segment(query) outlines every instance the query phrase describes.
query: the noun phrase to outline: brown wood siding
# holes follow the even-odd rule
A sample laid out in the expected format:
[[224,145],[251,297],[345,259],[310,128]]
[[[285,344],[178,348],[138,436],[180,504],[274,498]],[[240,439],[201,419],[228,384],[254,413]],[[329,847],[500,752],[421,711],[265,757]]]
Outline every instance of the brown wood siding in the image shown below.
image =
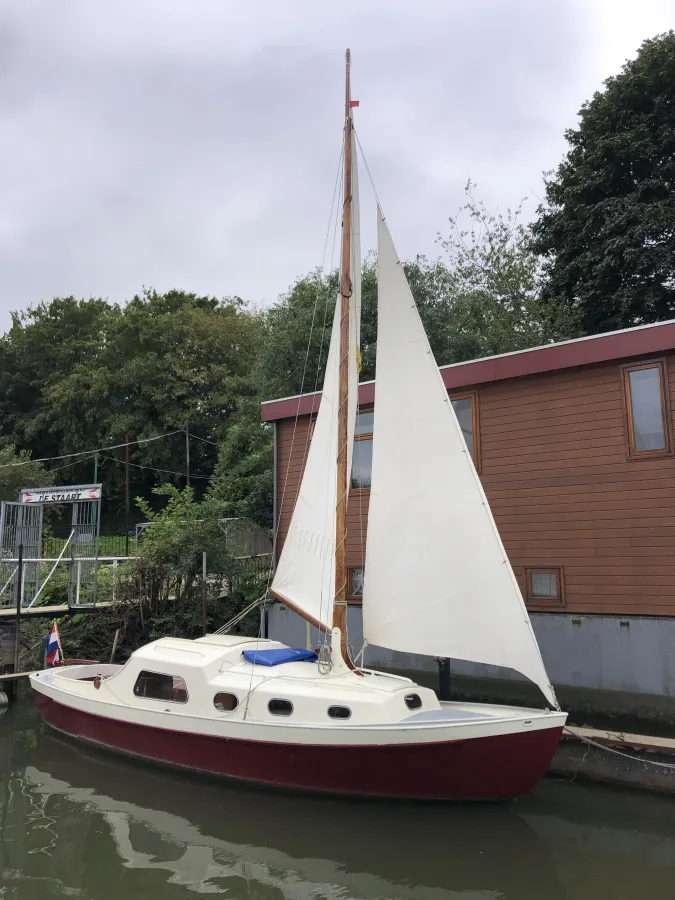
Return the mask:
[[[481,478],[508,555],[524,591],[525,568],[564,567],[565,605],[560,611],[577,613],[675,615],[675,457],[629,459],[621,366],[639,360],[624,359],[586,368],[572,369],[479,385],[477,389],[480,407]],[[278,421],[278,480],[281,548],[288,525],[303,469],[309,417],[299,418],[293,441],[294,419]],[[362,566],[367,518],[368,492],[351,492],[348,514],[348,567]],[[675,405],[675,354],[667,355],[669,418]]]

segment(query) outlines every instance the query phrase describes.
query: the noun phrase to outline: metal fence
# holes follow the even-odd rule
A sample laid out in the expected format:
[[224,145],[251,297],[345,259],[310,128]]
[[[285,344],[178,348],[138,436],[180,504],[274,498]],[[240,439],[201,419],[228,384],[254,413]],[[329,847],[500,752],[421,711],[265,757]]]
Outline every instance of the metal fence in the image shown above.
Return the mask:
[[[108,535],[101,533],[99,540],[99,554],[102,556],[123,557],[136,555],[138,551],[138,541],[135,534],[125,535]],[[42,556],[46,558],[59,556],[68,538],[51,534],[44,537],[42,541]]]

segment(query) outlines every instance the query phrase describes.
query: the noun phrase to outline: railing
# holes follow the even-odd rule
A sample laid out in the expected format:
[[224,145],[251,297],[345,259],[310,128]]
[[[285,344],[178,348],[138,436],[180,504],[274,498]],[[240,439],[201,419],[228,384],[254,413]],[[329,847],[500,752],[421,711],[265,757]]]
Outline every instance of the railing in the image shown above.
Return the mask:
[[[59,563],[63,565],[71,565],[70,557],[62,555],[58,557],[26,558],[22,559],[24,563],[38,563],[52,566],[49,574],[41,584],[40,588],[34,599],[29,603],[22,602],[22,607],[31,608],[39,598]],[[112,556],[108,555],[98,557],[99,571],[106,568],[112,570],[112,601],[116,601],[117,595],[119,574],[118,573],[119,566],[134,557]],[[82,563],[90,565],[95,561],[84,558],[79,558],[72,561],[75,565],[75,595],[76,601],[70,608],[77,608],[79,604],[82,570]],[[12,591],[0,593],[0,608],[12,607],[17,603]],[[2,562],[18,564],[18,558],[7,558]],[[64,605],[55,600],[53,603],[40,605]],[[82,604],[83,608],[92,604]]]
[[[135,534],[127,535],[101,535],[99,539],[99,559],[103,556],[118,557],[135,556],[138,552],[138,540]],[[57,557],[68,537],[49,536],[42,539],[42,552],[45,557]]]

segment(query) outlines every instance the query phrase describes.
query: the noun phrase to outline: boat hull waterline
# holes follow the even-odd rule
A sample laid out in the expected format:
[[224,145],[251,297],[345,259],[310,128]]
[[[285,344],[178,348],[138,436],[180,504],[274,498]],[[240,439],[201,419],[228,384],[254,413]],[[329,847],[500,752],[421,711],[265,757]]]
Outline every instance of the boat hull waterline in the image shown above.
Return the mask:
[[562,726],[452,740],[397,743],[343,744],[261,741],[170,729],[99,715],[58,701],[34,687],[34,696],[44,721],[60,733],[98,747],[154,763],[273,788],[368,797],[434,800],[488,800],[509,799],[529,792],[548,769],[559,742]]

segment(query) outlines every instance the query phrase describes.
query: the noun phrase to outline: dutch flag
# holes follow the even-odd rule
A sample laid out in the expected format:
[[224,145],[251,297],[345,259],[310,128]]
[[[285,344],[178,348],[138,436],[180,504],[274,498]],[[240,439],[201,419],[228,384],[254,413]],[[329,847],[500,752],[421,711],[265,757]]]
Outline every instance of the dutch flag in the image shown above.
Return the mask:
[[45,662],[47,666],[52,667],[56,665],[61,661],[62,655],[60,640],[56,622],[54,622],[50,635],[45,656]]

